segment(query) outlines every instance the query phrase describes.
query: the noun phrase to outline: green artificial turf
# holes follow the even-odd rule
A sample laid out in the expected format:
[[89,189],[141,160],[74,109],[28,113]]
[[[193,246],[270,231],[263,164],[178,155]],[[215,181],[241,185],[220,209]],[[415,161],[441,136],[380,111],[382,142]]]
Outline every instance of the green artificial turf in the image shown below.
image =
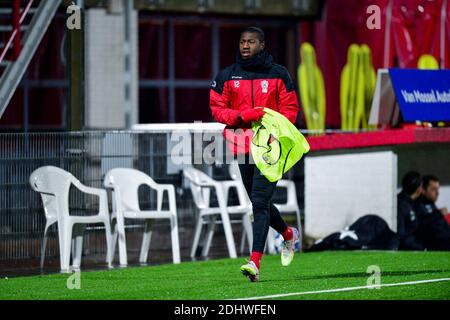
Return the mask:
[[[0,279],[0,299],[156,299],[161,300],[184,299],[230,299],[252,297],[286,293],[314,291],[361,286],[366,286],[368,277],[367,268],[372,265],[377,265],[381,271],[381,284],[395,283],[443,278],[450,278],[450,253],[440,252],[377,252],[360,251],[356,252],[330,252],[297,254],[290,267],[281,267],[279,256],[264,256],[261,267],[261,282],[251,283],[239,273],[239,266],[245,262],[244,258],[194,262],[184,262],[178,265],[169,264],[158,266],[119,268],[101,271],[82,271],[80,277],[80,289],[68,290],[66,281],[71,274],[58,274],[4,279]],[[446,281],[376,289],[329,293],[319,293],[286,297],[281,299],[450,299],[450,281]]]

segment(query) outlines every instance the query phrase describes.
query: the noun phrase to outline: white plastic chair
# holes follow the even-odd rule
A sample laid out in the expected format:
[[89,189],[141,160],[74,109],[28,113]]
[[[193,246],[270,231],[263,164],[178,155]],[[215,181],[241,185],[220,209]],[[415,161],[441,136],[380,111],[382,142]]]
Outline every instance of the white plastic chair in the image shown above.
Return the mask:
[[[116,168],[109,171],[104,178],[104,187],[112,189],[113,196],[113,212],[111,219],[116,221],[114,229],[112,257],[114,256],[115,248],[118,238],[120,266],[127,266],[127,257],[125,231],[124,219],[145,219],[145,226],[139,259],[140,263],[146,263],[152,234],[151,225],[151,220],[156,219],[170,219],[173,263],[177,264],[180,263],[180,253],[176,204],[175,189],[173,185],[169,184],[159,184],[146,174],[138,170],[127,168]],[[157,191],[157,210],[141,210],[139,206],[138,193],[138,188],[142,185],[146,185]],[[168,194],[169,206],[169,210],[162,210],[163,196],[166,190]]]
[[[76,270],[80,267],[81,261],[83,237],[84,228],[78,225],[82,225],[96,223],[103,223],[105,227],[107,246],[107,254],[106,261],[111,268],[111,253],[112,245],[111,232],[106,190],[88,187],[84,185],[70,173],[57,167],[51,166],[45,166],[37,169],[30,175],[29,182],[33,190],[40,193],[44,208],[46,223],[41,251],[41,268],[43,268],[47,238],[47,233],[50,226],[57,222],[59,239],[61,272],[70,272],[70,253],[72,247],[73,263],[72,268]],[[69,208],[69,190],[71,185],[73,185],[82,192],[95,195],[99,197],[99,211],[97,215],[85,216],[76,216],[70,215]],[[72,240],[73,235],[75,239]]]
[[[299,241],[302,241],[302,232],[300,215],[300,211],[298,203],[297,198],[295,183],[290,180],[280,180],[277,184],[277,188],[285,188],[287,192],[287,201],[284,203],[274,203],[275,207],[279,210],[280,214],[285,214],[294,213],[296,214],[297,226],[299,233]],[[274,249],[274,244],[275,230],[270,227],[268,237],[268,246],[267,246],[269,253],[274,254],[276,253]]]
[[[232,259],[237,257],[234,239],[231,226],[230,215],[238,214],[242,215],[242,221],[249,243],[252,242],[252,228],[250,219],[251,209],[239,184],[234,181],[216,181],[201,171],[192,167],[183,169],[183,174],[190,182],[190,187],[194,201],[199,210],[199,215],[197,219],[195,230],[194,239],[191,251],[191,258],[194,258],[198,247],[202,228],[204,224],[208,224],[208,228],[204,245],[201,255],[206,256],[208,255],[216,223],[217,216],[220,215],[225,234],[229,255]],[[227,206],[228,192],[231,187],[236,187],[240,204],[236,206]],[[215,207],[210,207],[210,190],[215,190],[219,206]]]

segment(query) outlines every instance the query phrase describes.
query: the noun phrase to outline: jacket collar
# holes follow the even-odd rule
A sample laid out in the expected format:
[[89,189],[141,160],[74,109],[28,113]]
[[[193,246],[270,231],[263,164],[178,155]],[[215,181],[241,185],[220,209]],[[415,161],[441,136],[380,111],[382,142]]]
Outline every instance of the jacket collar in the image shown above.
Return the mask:
[[271,68],[273,62],[273,58],[267,51],[263,50],[251,58],[247,59],[243,59],[239,51],[237,52],[236,57],[236,61],[244,70],[251,71],[262,71],[267,70]]

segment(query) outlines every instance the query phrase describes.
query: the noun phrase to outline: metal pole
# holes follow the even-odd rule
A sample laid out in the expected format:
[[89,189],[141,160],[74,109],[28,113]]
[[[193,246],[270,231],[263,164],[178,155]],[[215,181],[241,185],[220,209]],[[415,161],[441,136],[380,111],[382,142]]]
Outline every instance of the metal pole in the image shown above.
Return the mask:
[[390,66],[390,54],[391,34],[392,13],[393,7],[393,0],[389,0],[386,12],[386,17],[385,34],[385,38],[384,43],[385,41],[384,55],[383,68],[389,68]]
[[25,73],[25,75],[23,79],[23,101],[24,107],[23,105],[24,110],[23,117],[23,129],[25,133],[29,133],[29,82],[27,78],[27,73]]
[[441,59],[441,69],[445,69],[446,65],[446,53],[445,55],[446,49],[446,27],[447,11],[447,7],[448,3],[447,0],[444,0],[442,4],[441,15],[440,45],[441,53],[440,51]]
[[138,45],[137,43],[136,34],[137,24],[133,1],[125,0],[124,6],[125,10],[124,18],[125,20],[125,39],[124,48],[125,56],[124,54],[125,62],[125,105],[126,127],[129,128],[134,124],[138,123],[138,89],[137,50]]
[[212,41],[212,76],[214,77],[217,75],[220,70],[220,41],[219,36],[220,38],[219,26],[217,20],[214,20],[212,24],[211,34],[212,36],[211,43]]
[[174,19],[169,17],[168,35],[169,39],[168,46],[169,54],[168,52],[169,58],[169,62],[168,60],[169,66],[169,123],[175,123],[176,118],[175,95],[175,45],[174,40],[175,42],[174,31]]
[[13,30],[17,30],[16,36],[14,37],[13,48],[12,60],[14,60],[15,61],[18,57],[20,53],[21,49],[21,43],[20,22],[20,0],[14,0],[13,4],[12,13],[12,22]]
[[82,0],[78,0],[76,4],[80,7],[81,25],[81,29],[67,30],[68,60],[69,90],[68,101],[67,124],[69,131],[81,131],[84,125],[84,99],[85,95],[84,84],[84,48],[85,50],[84,41],[84,30],[85,24],[84,17],[84,3]]

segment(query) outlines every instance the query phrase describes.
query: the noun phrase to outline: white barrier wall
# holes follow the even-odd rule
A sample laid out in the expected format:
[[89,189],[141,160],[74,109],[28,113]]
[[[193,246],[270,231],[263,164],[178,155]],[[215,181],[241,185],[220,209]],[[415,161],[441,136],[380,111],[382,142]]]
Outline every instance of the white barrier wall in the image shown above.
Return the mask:
[[450,210],[450,186],[448,185],[442,185],[442,182],[440,188],[439,192],[439,196],[438,199],[436,203],[437,207],[440,208],[445,207]]
[[[121,129],[138,121],[138,83],[137,60],[137,31],[138,27],[136,10],[132,11],[130,17],[130,37],[128,44],[125,33],[126,25],[125,13],[119,1],[113,1],[110,13],[106,9],[94,8],[86,10],[85,53],[85,80],[86,84],[85,101],[85,126],[90,129],[105,128]],[[127,69],[125,61],[128,53],[130,61]],[[127,85],[129,90],[124,90]]]
[[352,223],[358,218],[367,214],[376,214],[383,218],[388,224],[392,230],[396,231],[396,209],[397,203],[396,199],[397,181],[397,155],[391,151],[381,152],[323,156],[311,156],[305,158],[305,233],[314,238],[320,238],[343,229]]
[[86,101],[85,123],[88,128],[125,128],[124,95],[124,79],[123,74],[125,69],[124,62],[124,52],[123,48],[124,38],[124,27],[123,18],[119,15],[108,14],[105,9],[91,9],[86,11],[86,30],[85,34],[86,48],[85,64],[86,66],[85,76],[86,86]]

